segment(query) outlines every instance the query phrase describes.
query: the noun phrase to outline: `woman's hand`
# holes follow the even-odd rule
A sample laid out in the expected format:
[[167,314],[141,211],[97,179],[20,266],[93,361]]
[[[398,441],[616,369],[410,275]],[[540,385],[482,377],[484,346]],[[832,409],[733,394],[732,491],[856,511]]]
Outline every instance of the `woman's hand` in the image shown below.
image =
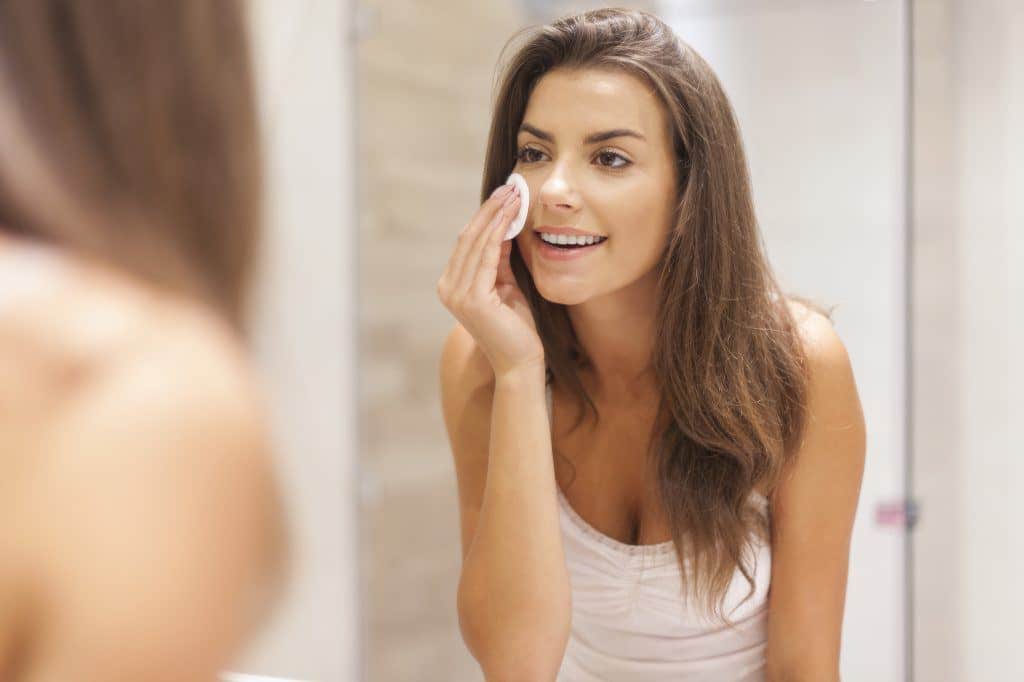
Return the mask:
[[443,304],[475,339],[490,362],[497,377],[528,366],[544,366],[544,351],[530,308],[513,275],[509,261],[513,240],[502,241],[508,225],[519,210],[519,192],[511,185],[502,185],[488,198],[458,236],[457,244],[438,283],[437,292]]

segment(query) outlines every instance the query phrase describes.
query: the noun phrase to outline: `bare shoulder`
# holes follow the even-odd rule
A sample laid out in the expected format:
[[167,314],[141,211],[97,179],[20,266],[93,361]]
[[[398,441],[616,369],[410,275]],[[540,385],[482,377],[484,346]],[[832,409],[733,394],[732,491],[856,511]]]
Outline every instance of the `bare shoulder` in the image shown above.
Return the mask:
[[[124,426],[125,419],[109,421],[112,414],[152,416],[155,426],[195,425],[191,420],[201,420],[204,425],[219,424],[217,435],[256,443],[265,441],[262,391],[242,342],[215,312],[191,302],[150,289],[124,276],[96,267],[68,260],[63,272],[53,283],[0,308],[0,438],[10,435],[19,423],[31,423],[34,433],[58,433],[67,429],[89,428],[99,418],[104,427]],[[17,415],[19,422],[10,421],[8,415]]]
[[[797,324],[806,356],[809,379],[807,401],[808,420],[806,439],[838,438],[849,439],[853,459],[863,458],[863,447],[866,436],[864,417],[852,361],[846,345],[830,319],[820,312],[799,302],[791,301],[790,306]],[[833,444],[838,445],[840,441],[834,439]]]
[[[135,367],[176,354],[176,361],[188,363],[182,370],[204,366],[203,376],[217,382],[232,376],[243,381],[246,373],[238,344],[215,315],[199,306],[156,291],[119,274],[63,256],[60,270],[50,274],[50,281],[32,286],[32,292],[14,297],[0,308],[0,404],[6,407],[15,402],[52,415],[55,401],[62,401],[82,388],[108,384],[104,378],[120,374],[120,368]],[[28,393],[30,401],[22,400]]]
[[797,300],[787,299],[789,309],[797,325],[812,372],[812,380],[815,372],[819,374],[823,371],[836,371],[849,370],[850,358],[845,344],[830,318],[815,308]]
[[36,351],[35,365],[21,380],[37,379],[49,410],[35,420],[36,426],[17,463],[9,463],[11,494],[3,503],[18,518],[17,543],[39,632],[33,634],[40,646],[32,663],[41,679],[201,679],[223,668],[269,604],[283,574],[285,534],[262,398],[239,345],[213,315],[197,308],[106,283],[95,283],[59,302],[70,309],[52,308],[48,318],[9,320],[8,329],[22,343],[47,329],[68,335],[67,344],[55,341]]
[[812,339],[823,334],[827,334],[830,329],[834,334],[834,327],[831,319],[815,307],[795,298],[787,298],[786,301],[788,309],[804,337]]

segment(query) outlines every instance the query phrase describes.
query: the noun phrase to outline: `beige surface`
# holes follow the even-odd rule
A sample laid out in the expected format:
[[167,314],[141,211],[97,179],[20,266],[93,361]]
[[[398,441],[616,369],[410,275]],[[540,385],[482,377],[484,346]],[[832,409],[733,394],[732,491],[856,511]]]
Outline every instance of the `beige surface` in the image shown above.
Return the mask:
[[436,285],[459,230],[476,209],[488,125],[492,71],[503,42],[527,19],[515,3],[483,3],[461,0],[441,3],[379,0],[365,3],[368,30],[358,46],[360,212],[360,373],[363,443],[361,464],[366,488],[361,516],[366,678],[374,682],[482,679],[478,666],[466,650],[458,630],[455,601],[460,556],[455,481],[439,406],[437,364],[441,343],[454,320],[436,297]]
[[951,536],[962,510],[960,476],[949,474],[960,469],[961,452],[950,444],[957,443],[962,427],[957,385],[960,366],[955,360],[963,350],[959,330],[963,323],[955,302],[962,285],[952,273],[957,271],[957,182],[954,161],[957,124],[954,115],[956,85],[953,78],[956,58],[951,46],[955,37],[954,0],[914,0],[915,137],[914,154],[914,292],[913,318],[914,354],[914,489],[923,512],[914,539],[913,591],[914,669],[916,679],[949,682],[964,679],[962,608],[958,596],[963,577],[959,562],[949,558],[960,549]]

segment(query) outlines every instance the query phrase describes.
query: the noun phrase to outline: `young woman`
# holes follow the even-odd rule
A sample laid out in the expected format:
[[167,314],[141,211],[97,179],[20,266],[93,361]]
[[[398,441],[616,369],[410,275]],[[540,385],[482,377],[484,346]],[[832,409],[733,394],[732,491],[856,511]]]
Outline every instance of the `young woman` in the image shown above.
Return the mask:
[[[739,129],[730,105],[711,68],[661,21],[645,12],[607,9],[567,17],[531,34],[505,66],[488,141],[482,207],[463,229],[438,285],[439,298],[459,321],[444,346],[441,361],[442,400],[457,473],[464,558],[457,598],[460,626],[467,645],[489,680],[815,680],[837,680],[849,547],[865,456],[865,424],[848,356],[827,315],[781,293],[762,248]],[[525,177],[530,197],[526,226],[513,241],[501,239],[519,205],[518,193],[501,185],[512,170]]]
[[109,2],[71,0],[8,0],[0,4],[0,540],[0,679],[13,682],[215,681],[269,614],[286,577],[286,526],[273,468],[262,401],[242,343],[244,292],[260,225],[260,160],[244,17],[237,3],[200,0]]

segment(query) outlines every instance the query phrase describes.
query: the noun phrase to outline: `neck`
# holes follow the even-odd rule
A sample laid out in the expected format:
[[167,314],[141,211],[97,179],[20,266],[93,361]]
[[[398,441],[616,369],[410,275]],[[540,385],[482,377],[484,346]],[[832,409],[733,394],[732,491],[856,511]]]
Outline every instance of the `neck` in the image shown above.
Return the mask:
[[641,292],[635,287],[567,308],[568,313],[578,340],[591,365],[580,373],[586,386],[596,397],[613,398],[610,402],[640,398],[649,395],[654,379],[652,363],[655,334],[654,292],[648,288]]

